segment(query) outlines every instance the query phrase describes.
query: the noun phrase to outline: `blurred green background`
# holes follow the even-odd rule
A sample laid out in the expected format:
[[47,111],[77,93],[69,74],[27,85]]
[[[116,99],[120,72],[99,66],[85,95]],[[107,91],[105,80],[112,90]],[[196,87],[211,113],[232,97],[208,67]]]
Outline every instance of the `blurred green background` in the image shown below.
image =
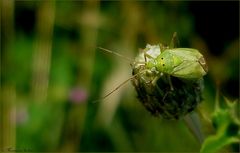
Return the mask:
[[[203,94],[204,100],[199,106],[205,116],[209,117],[213,110],[216,92],[218,88],[221,94],[232,100],[239,98],[239,2],[217,2],[165,1],[161,2],[155,1],[147,2],[141,1],[23,1],[1,0],[1,96],[0,119],[0,150],[15,149],[29,151],[115,151],[198,152],[201,146],[181,120],[177,121],[169,121],[151,116],[138,101],[133,86],[129,83],[118,90],[109,97],[98,103],[91,102],[105,95],[131,76],[131,68],[129,63],[117,57],[100,52],[97,48],[99,46],[110,49],[133,59],[138,53],[138,48],[145,48],[146,44],[170,43],[173,32],[177,31],[180,42],[180,46],[199,49],[206,58],[209,66],[209,72],[205,79],[205,89]],[[206,135],[211,134],[211,128],[207,122],[203,124],[203,129]]]

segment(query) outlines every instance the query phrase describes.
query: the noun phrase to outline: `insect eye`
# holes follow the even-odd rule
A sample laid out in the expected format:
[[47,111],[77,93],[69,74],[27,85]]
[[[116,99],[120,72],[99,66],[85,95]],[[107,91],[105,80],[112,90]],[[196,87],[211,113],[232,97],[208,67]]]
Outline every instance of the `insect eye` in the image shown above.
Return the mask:
[[161,58],[162,60],[164,59],[162,58]]
[[165,64],[162,64],[162,66],[165,66]]

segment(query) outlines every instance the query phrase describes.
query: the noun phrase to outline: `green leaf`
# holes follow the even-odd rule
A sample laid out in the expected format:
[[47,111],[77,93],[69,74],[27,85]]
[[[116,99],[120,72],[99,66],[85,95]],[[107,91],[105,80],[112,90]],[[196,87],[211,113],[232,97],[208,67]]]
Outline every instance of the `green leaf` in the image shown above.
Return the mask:
[[237,101],[231,102],[225,98],[225,103],[227,104],[225,108],[221,108],[219,105],[219,101],[217,96],[216,101],[217,104],[218,102],[218,105],[216,105],[215,110],[212,117],[213,125],[215,126],[216,130],[216,134],[208,137],[204,142],[201,148],[200,153],[214,153],[218,151],[224,147],[230,145],[234,143],[240,143],[240,129],[239,131],[240,123],[238,116],[237,118],[237,113],[232,113],[238,108],[238,104]]
[[238,143],[240,142],[239,138],[235,137],[229,137],[225,135],[212,135],[214,136],[209,136],[204,142],[200,151],[200,153],[214,153],[221,149],[222,148],[233,143]]

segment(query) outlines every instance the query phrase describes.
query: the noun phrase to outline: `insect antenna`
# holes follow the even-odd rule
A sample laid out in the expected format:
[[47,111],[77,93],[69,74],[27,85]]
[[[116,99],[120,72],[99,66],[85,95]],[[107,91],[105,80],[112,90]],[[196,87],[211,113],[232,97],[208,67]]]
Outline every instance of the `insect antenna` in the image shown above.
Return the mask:
[[93,101],[93,103],[95,103],[103,100],[119,89],[121,87],[127,83],[129,81],[133,79],[138,75],[146,71],[147,70],[144,70],[134,75],[128,79],[123,82],[110,92],[101,98]]
[[116,52],[112,51],[111,50],[100,47],[98,47],[100,50],[105,52],[113,54],[126,60],[130,62],[131,63],[133,63],[135,61],[131,59]]

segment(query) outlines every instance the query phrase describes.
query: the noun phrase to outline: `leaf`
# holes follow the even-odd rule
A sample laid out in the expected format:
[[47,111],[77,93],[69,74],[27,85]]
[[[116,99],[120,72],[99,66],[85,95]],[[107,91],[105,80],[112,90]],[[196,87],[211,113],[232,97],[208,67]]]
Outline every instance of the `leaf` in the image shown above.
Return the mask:
[[218,151],[224,147],[230,145],[234,143],[240,143],[240,129],[239,131],[240,124],[239,119],[234,111],[237,107],[238,103],[236,101],[232,102],[231,102],[225,98],[225,103],[228,105],[224,108],[221,108],[219,105],[218,95],[216,101],[216,106],[212,117],[213,125],[215,126],[216,130],[216,134],[208,137],[204,142],[201,148],[200,153],[214,153]]
[[214,153],[221,149],[222,148],[233,143],[238,143],[240,142],[239,138],[235,137],[229,137],[225,135],[212,135],[214,136],[209,136],[204,142],[200,151],[200,153]]

